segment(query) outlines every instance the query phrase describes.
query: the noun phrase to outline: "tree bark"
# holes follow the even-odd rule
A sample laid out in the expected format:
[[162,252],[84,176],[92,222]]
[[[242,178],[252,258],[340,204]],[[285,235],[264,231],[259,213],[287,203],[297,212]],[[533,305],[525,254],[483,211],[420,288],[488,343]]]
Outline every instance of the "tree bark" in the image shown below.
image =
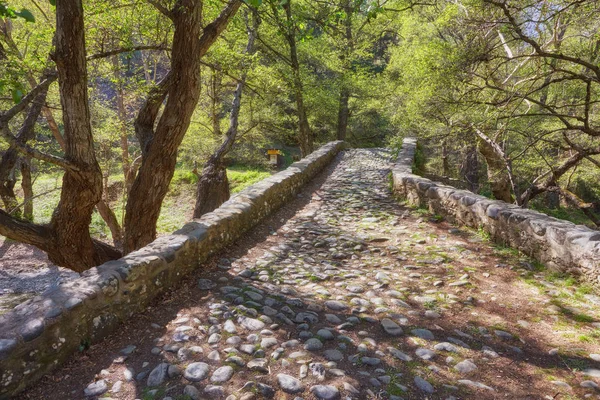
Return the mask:
[[342,88],[340,92],[340,96],[338,112],[337,131],[337,136],[336,134],[338,140],[346,140],[347,129],[349,117],[349,96],[350,94],[348,89]]
[[313,152],[314,148],[313,139],[313,134],[310,128],[304,103],[303,92],[303,86],[301,78],[299,61],[297,52],[296,37],[296,27],[292,17],[291,4],[291,0],[289,0],[282,5],[286,14],[287,28],[285,36],[289,46],[290,54],[290,63],[292,70],[293,85],[299,123],[299,142],[302,158]]
[[479,151],[485,159],[487,167],[487,175],[491,188],[493,194],[496,199],[504,201],[508,203],[513,203],[513,198],[511,192],[511,188],[510,179],[507,172],[505,164],[503,159],[487,141],[480,139],[478,143],[478,147]]
[[[0,196],[5,205],[5,209],[8,213],[17,217],[21,217],[21,212],[18,208],[18,202],[14,190],[17,180],[16,173],[19,168],[19,150],[16,145],[11,145],[4,153],[0,161]],[[42,80],[41,90],[37,93],[32,101],[24,121],[16,136],[16,140],[19,144],[24,145],[34,137],[34,127],[44,105],[49,85],[54,81],[54,78],[50,79],[47,72]],[[36,85],[34,88],[40,86]]]
[[65,159],[76,168],[65,170],[60,200],[49,225],[52,231],[53,247],[48,253],[49,259],[56,264],[78,271],[83,271],[119,256],[119,252],[93,241],[89,231],[93,209],[102,197],[102,174],[95,155],[91,127],[87,88],[87,73],[83,9],[81,0],[56,0],[56,35],[54,59],[57,67],[65,136]]
[[120,253],[110,246],[92,239],[89,230],[92,212],[102,193],[102,175],[95,157],[88,102],[83,11],[81,0],[56,0],[56,27],[54,60],[57,68],[65,134],[65,157],[62,158],[42,153],[25,145],[18,139],[31,116],[34,125],[33,113],[35,108],[41,108],[42,101],[34,101],[27,116],[26,121],[17,137],[12,136],[6,125],[7,121],[25,108],[32,99],[38,99],[44,89],[43,84],[49,85],[49,79],[45,80],[37,86],[15,106],[1,116],[5,136],[11,144],[27,155],[59,165],[65,169],[60,200],[48,225],[41,226],[12,217],[4,211],[0,211],[0,234],[21,242],[34,245],[47,253],[50,260],[54,263],[80,272],[109,260],[120,257]]
[[[349,65],[350,57],[354,49],[354,43],[352,31],[352,21],[353,9],[350,0],[343,0],[341,6],[344,11],[344,24],[345,30],[344,32],[345,46],[342,50],[341,60],[343,65],[343,75],[352,67]],[[349,105],[350,91],[342,75],[339,105],[338,110],[337,133],[337,140],[346,140],[348,121],[349,123]]]
[[476,193],[479,189],[479,161],[477,155],[477,150],[475,146],[470,146],[467,150],[463,163],[461,166],[461,174],[464,180],[468,182],[469,190]]
[[204,167],[197,186],[197,191],[196,204],[194,210],[194,218],[199,218],[206,213],[213,211],[229,199],[230,195],[229,185],[226,168],[222,163],[211,160]]
[[[116,96],[117,114],[119,122],[120,140],[122,164],[122,168],[125,184],[125,193],[128,193],[133,183],[133,174],[130,173],[131,166],[129,154],[127,130],[127,118],[124,99],[122,76],[120,69],[120,65],[118,56],[114,54],[111,58],[114,70],[113,74],[116,81]],[[115,214],[111,210],[111,214]],[[103,213],[99,210],[101,214]]]
[[[204,214],[213,211],[230,198],[229,185],[226,168],[223,162],[224,157],[231,149],[237,137],[242,96],[248,72],[248,68],[244,68],[235,90],[230,115],[229,127],[222,145],[214,152],[204,167],[198,183],[196,202],[194,210],[194,218],[199,218]],[[258,15],[253,15],[253,21],[252,26],[247,26],[248,34],[248,42],[243,53],[249,55],[254,53],[254,44],[258,28],[260,21]]]
[[21,186],[24,194],[23,207],[23,218],[29,221],[33,221],[33,187],[31,173],[31,160],[25,157],[21,158]]
[[[214,42],[240,7],[241,2],[237,0],[230,1],[218,17],[202,30],[201,2],[190,0],[178,0],[170,14],[175,26],[171,58],[172,66],[168,75],[157,87],[141,110],[136,123],[136,131],[142,147],[142,162],[129,196],[126,208],[124,250],[128,253],[149,243],[156,237],[156,225],[163,200],[167,192],[175,168],[178,148],[186,132],[199,98],[201,58]],[[162,101],[169,96],[155,130],[153,127]]]
[[449,158],[447,141],[445,138],[442,142],[441,146],[442,150],[442,175],[446,177],[450,177],[451,175],[449,163]]
[[112,237],[114,246],[118,249],[122,248],[123,243],[122,232],[120,225],[116,216],[113,211],[108,205],[106,200],[102,199],[97,203],[96,208],[103,220],[105,221],[111,232]]

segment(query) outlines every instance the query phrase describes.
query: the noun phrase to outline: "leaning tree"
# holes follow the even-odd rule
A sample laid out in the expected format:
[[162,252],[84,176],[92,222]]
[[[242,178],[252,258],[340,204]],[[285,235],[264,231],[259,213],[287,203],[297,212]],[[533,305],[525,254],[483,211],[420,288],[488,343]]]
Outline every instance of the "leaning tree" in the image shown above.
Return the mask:
[[[91,237],[89,228],[93,210],[102,199],[102,174],[95,152],[89,105],[84,12],[81,0],[56,0],[56,29],[51,57],[56,67],[56,71],[48,71],[38,85],[25,96],[13,107],[0,114],[0,129],[10,146],[29,157],[57,166],[64,170],[60,200],[48,225],[35,224],[18,218],[0,209],[0,234],[17,241],[33,245],[45,251],[53,263],[78,271],[82,271],[121,255],[119,250]],[[135,119],[135,132],[141,148],[141,163],[128,195],[124,225],[125,234],[123,251],[127,253],[146,245],[156,237],[156,225],[162,203],[174,172],[178,148],[186,132],[200,95],[200,72],[201,60],[243,3],[238,0],[230,0],[212,22],[203,25],[203,1],[177,0],[169,7],[167,2],[148,0],[150,4],[171,21],[173,27],[169,72],[150,90]],[[49,154],[27,144],[22,132],[13,135],[8,124],[17,114],[28,110],[23,127],[37,118],[45,101],[47,87],[58,78],[64,133],[64,153],[60,156]]]

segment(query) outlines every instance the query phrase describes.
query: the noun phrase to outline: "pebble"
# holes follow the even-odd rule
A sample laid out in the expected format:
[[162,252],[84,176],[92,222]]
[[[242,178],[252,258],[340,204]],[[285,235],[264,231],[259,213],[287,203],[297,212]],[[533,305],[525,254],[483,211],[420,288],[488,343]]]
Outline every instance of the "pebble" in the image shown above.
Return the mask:
[[339,391],[335,386],[327,385],[315,385],[310,388],[310,390],[317,399],[328,400],[335,400],[340,399],[340,395]]

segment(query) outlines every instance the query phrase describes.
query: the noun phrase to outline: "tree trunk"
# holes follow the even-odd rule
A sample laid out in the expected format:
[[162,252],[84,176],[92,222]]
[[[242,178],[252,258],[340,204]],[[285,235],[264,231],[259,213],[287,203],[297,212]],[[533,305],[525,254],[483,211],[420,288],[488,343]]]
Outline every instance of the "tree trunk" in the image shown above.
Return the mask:
[[23,157],[21,161],[21,176],[22,174],[21,186],[24,194],[23,207],[23,218],[29,221],[33,221],[33,190],[31,172],[31,160],[25,157]]
[[[163,200],[167,192],[175,168],[178,148],[186,132],[199,98],[201,58],[214,42],[240,7],[241,2],[237,0],[231,1],[213,22],[202,29],[201,2],[190,0],[179,0],[175,4],[171,14],[175,26],[172,49],[172,67],[167,77],[154,90],[141,110],[136,121],[136,132],[142,148],[142,162],[129,196],[126,208],[124,251],[130,252],[150,243],[156,236],[156,225]],[[169,96],[155,130],[154,123],[161,105],[166,96]]]
[[[127,117],[124,102],[123,82],[122,81],[123,77],[120,71],[120,65],[118,55],[112,56],[112,61],[116,83],[116,96],[117,114],[119,122],[120,140],[122,163],[122,168],[125,184],[125,192],[128,193],[133,183],[133,174],[130,173],[131,165],[129,155],[127,129]],[[109,212],[114,215],[113,211]],[[101,214],[103,213],[99,210]]]
[[299,61],[298,59],[295,32],[296,28],[292,18],[291,5],[291,0],[289,0],[283,4],[286,15],[287,24],[288,28],[285,36],[289,45],[291,66],[292,70],[294,92],[297,109],[297,113],[299,121],[299,143],[302,157],[305,157],[314,151],[313,135],[309,125],[303,97],[303,86],[301,78]]
[[48,252],[49,259],[56,264],[78,271],[83,271],[119,256],[117,251],[92,240],[89,230],[93,209],[102,197],[102,174],[95,155],[91,127],[87,88],[87,73],[82,0],[56,0],[56,34],[54,59],[57,67],[65,134],[65,158],[73,167],[65,171],[60,200],[49,225],[53,233],[53,250]]
[[[18,202],[15,195],[14,190],[17,181],[16,174],[19,167],[19,159],[20,155],[16,145],[11,145],[2,156],[0,163],[0,195],[8,213],[17,217],[21,217],[21,213],[18,207]],[[34,127],[43,107],[47,95],[48,87],[53,80],[47,80],[48,76],[46,73],[42,81],[48,83],[43,85],[41,89],[34,98],[23,123],[20,128],[16,136],[17,142],[22,145],[33,139],[35,134]],[[8,129],[6,126],[2,129]]]
[[104,221],[105,221],[111,232],[112,237],[114,246],[118,249],[122,248],[123,243],[122,238],[122,233],[120,225],[116,216],[105,200],[103,199],[97,203],[96,208]]
[[220,126],[220,110],[221,106],[220,97],[220,91],[222,79],[221,72],[216,69],[212,69],[211,76],[211,88],[209,96],[211,97],[211,108],[210,117],[212,125],[212,132],[214,136],[220,138],[222,134]]
[[342,88],[340,92],[340,98],[338,111],[337,134],[337,140],[346,140],[347,129],[349,117],[349,92],[346,88]]
[[[231,149],[237,137],[242,96],[248,72],[248,68],[243,70],[242,75],[236,86],[231,110],[229,127],[224,141],[220,147],[215,151],[209,160],[205,165],[198,183],[196,202],[194,210],[194,218],[199,218],[204,214],[213,211],[230,198],[230,194],[227,173],[223,160],[225,156]],[[258,15],[253,15],[253,22],[252,27],[248,26],[247,20],[248,40],[244,53],[249,55],[254,53],[254,44],[258,28],[260,21]]]
[[[343,74],[344,75],[351,69],[350,57],[354,50],[354,42],[352,32],[352,17],[354,11],[350,0],[345,0],[340,4],[344,11],[344,21],[345,30],[344,34],[345,44],[344,48],[340,57],[342,62]],[[338,110],[337,135],[337,140],[346,140],[348,122],[349,120],[349,103],[350,91],[347,86],[345,79],[342,79],[340,91],[340,97]]]
[[[17,181],[16,174],[16,164],[13,160],[8,162],[13,165],[10,169],[4,168],[0,170],[0,196],[4,204],[4,207],[7,212],[19,218],[21,217],[21,212],[18,206],[18,202],[14,190]],[[5,153],[0,164],[4,164],[8,157],[12,158],[16,156],[16,150],[9,148]]]
[[226,167],[220,163],[210,160],[205,166],[200,177],[197,188],[197,194],[196,203],[194,211],[194,218],[198,218],[205,214],[214,210],[230,198],[230,193]]
[[496,199],[504,201],[508,203],[512,203],[513,199],[511,191],[510,177],[507,171],[505,163],[503,159],[486,140],[480,139],[478,143],[478,149],[486,161],[487,167],[487,175],[491,188],[493,194]]
[[444,138],[441,145],[442,149],[442,175],[446,177],[451,177],[449,162],[448,158],[449,158],[447,142]]
[[463,164],[461,166],[461,174],[464,180],[467,181],[470,191],[477,193],[479,189],[479,161],[477,155],[477,150],[475,146],[470,146],[467,150]]

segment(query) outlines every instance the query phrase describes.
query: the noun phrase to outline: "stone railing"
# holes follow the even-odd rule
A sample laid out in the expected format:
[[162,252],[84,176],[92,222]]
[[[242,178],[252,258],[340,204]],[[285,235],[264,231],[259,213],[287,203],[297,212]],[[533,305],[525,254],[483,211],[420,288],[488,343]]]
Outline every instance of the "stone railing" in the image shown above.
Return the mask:
[[494,241],[520,250],[531,257],[543,263],[550,268],[579,275],[600,290],[600,232],[534,211],[496,200],[492,200],[465,190],[461,190],[412,174],[412,165],[416,149],[416,138],[406,138],[392,173],[394,190],[407,200],[409,204],[428,208],[431,212],[441,215],[454,222],[468,226],[485,230]]
[[11,312],[0,316],[0,398],[4,399],[20,391],[63,362],[79,349],[101,340],[116,329],[124,319],[144,309],[154,297],[180,280],[188,273],[200,267],[204,261],[237,239],[244,233],[296,195],[299,189],[326,166],[344,146],[344,141],[330,142],[302,160],[293,164],[289,168],[245,189],[214,211],[185,225],[179,230],[168,236],[160,237],[149,245],[118,260],[112,261],[86,271],[80,278],[67,282],[17,306]]

